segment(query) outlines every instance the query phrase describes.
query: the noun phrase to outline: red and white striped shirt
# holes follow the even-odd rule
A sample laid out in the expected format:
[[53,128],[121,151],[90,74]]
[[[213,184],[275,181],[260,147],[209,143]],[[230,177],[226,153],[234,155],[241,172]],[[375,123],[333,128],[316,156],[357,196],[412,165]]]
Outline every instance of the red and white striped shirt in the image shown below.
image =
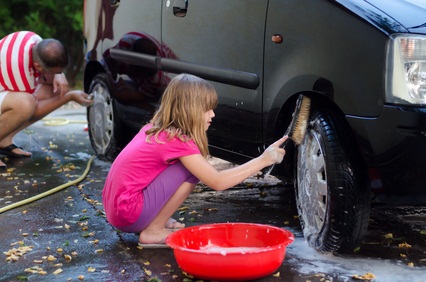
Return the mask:
[[33,93],[37,85],[37,80],[39,73],[33,68],[32,53],[32,47],[42,39],[41,37],[33,32],[25,31],[19,31],[6,36],[0,42],[0,91],[15,91]]

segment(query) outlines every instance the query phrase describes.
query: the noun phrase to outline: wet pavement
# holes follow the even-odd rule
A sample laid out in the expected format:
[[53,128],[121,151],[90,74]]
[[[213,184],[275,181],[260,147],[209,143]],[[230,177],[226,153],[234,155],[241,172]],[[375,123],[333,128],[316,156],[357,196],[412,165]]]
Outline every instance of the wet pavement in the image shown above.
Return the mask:
[[[111,163],[94,159],[86,176],[79,184],[64,188],[43,198],[9,209],[12,205],[82,177],[93,154],[87,132],[85,110],[81,108],[66,107],[50,115],[48,120],[39,121],[17,136],[16,143],[33,152],[33,157],[25,159],[4,159],[9,168],[7,172],[0,173],[0,281],[200,281],[180,271],[171,249],[141,249],[137,247],[137,235],[118,232],[109,225],[105,219],[101,202],[102,186]],[[359,250],[350,255],[338,256],[317,253],[307,246],[299,227],[292,186],[283,184],[271,176],[265,181],[252,177],[242,184],[222,192],[215,192],[200,184],[174,216],[189,226],[207,223],[230,222],[247,222],[268,224],[288,229],[296,236],[295,241],[289,246],[282,266],[273,274],[257,281],[356,281],[352,276],[373,273],[376,278],[372,281],[426,281],[426,207],[394,207],[378,204],[374,205],[368,233]],[[232,165],[215,159],[213,164],[221,169]]]

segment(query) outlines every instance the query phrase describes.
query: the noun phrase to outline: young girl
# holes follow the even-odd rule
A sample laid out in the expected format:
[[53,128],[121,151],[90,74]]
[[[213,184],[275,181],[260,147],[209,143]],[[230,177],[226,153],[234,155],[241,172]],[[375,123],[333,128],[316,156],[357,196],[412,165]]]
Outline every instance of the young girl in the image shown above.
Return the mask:
[[183,228],[185,225],[170,218],[193,190],[199,181],[216,190],[224,190],[236,185],[265,167],[282,161],[286,151],[278,146],[284,142],[287,137],[282,138],[267,148],[262,155],[240,166],[218,172],[207,160],[208,153],[207,131],[215,115],[213,111],[217,104],[217,94],[212,85],[203,79],[187,74],[181,74],[172,79],[163,95],[160,107],[149,124],[145,125],[129,144],[122,150],[113,163],[107,177],[103,192],[103,201],[107,219],[114,227],[124,232],[139,233],[139,244],[163,244],[167,236],[175,229]]

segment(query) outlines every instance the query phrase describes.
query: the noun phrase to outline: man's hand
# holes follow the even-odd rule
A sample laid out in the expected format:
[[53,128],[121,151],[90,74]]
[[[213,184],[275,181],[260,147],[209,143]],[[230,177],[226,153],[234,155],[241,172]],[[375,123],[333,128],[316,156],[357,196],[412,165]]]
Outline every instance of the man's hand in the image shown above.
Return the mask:
[[68,96],[69,94],[70,100],[74,101],[83,106],[87,107],[93,104],[93,96],[91,96],[88,94],[80,90],[72,90],[67,93]]
[[60,74],[55,74],[53,80],[53,91],[56,95],[58,92],[61,97],[66,93],[69,91],[69,85],[65,75],[62,73]]

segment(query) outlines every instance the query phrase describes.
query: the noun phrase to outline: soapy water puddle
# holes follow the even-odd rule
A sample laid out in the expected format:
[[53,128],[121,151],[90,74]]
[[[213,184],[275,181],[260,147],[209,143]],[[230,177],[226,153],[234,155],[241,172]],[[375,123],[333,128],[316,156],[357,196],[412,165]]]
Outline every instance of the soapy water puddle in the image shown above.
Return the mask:
[[[294,204],[291,190],[276,186],[267,188],[267,197],[263,198],[258,196],[260,190],[255,188],[248,189],[234,189],[225,191],[220,194],[204,189],[200,192],[192,194],[188,203],[193,210],[199,210],[207,206],[214,206],[217,212],[211,213],[204,212],[197,223],[209,223],[220,220],[230,222],[235,221],[235,217],[242,222],[250,222],[255,219],[257,223],[264,223],[287,229],[295,235],[295,240],[286,249],[286,254],[283,265],[280,269],[283,280],[285,281],[290,267],[294,279],[298,276],[303,278],[295,281],[326,281],[314,276],[317,274],[325,274],[328,280],[333,282],[348,281],[368,281],[366,280],[354,280],[353,275],[361,276],[371,272],[376,277],[370,281],[379,282],[397,282],[401,281],[420,282],[426,282],[426,267],[424,262],[426,255],[424,236],[419,235],[419,230],[426,230],[424,220],[417,215],[424,215],[424,209],[416,207],[405,212],[400,209],[393,207],[386,209],[375,207],[373,211],[368,233],[361,247],[361,252],[351,255],[341,255],[321,254],[310,247],[304,238],[298,222],[294,217],[296,213],[295,208],[289,208]],[[393,234],[394,240],[390,245],[382,242],[384,234]],[[412,244],[412,248],[399,250],[398,243],[405,242]],[[408,222],[408,216],[417,220]],[[404,259],[399,254],[406,254],[408,258]],[[414,266],[406,265],[410,261],[414,262]],[[417,227],[419,221],[423,223]],[[403,237],[402,241],[396,240]]]
[[[288,246],[286,250],[285,264],[291,265],[296,271],[302,275],[311,276],[314,274],[323,273],[338,279],[330,281],[358,281],[352,278],[355,275],[363,275],[367,273],[371,273],[375,275],[374,282],[404,282],[408,281],[415,282],[422,282],[426,281],[426,267],[408,267],[405,262],[395,260],[372,258],[365,257],[361,258],[357,258],[349,256],[339,256],[328,254],[322,254],[311,248],[301,234],[298,234],[293,243]],[[297,231],[290,230],[297,234]]]

